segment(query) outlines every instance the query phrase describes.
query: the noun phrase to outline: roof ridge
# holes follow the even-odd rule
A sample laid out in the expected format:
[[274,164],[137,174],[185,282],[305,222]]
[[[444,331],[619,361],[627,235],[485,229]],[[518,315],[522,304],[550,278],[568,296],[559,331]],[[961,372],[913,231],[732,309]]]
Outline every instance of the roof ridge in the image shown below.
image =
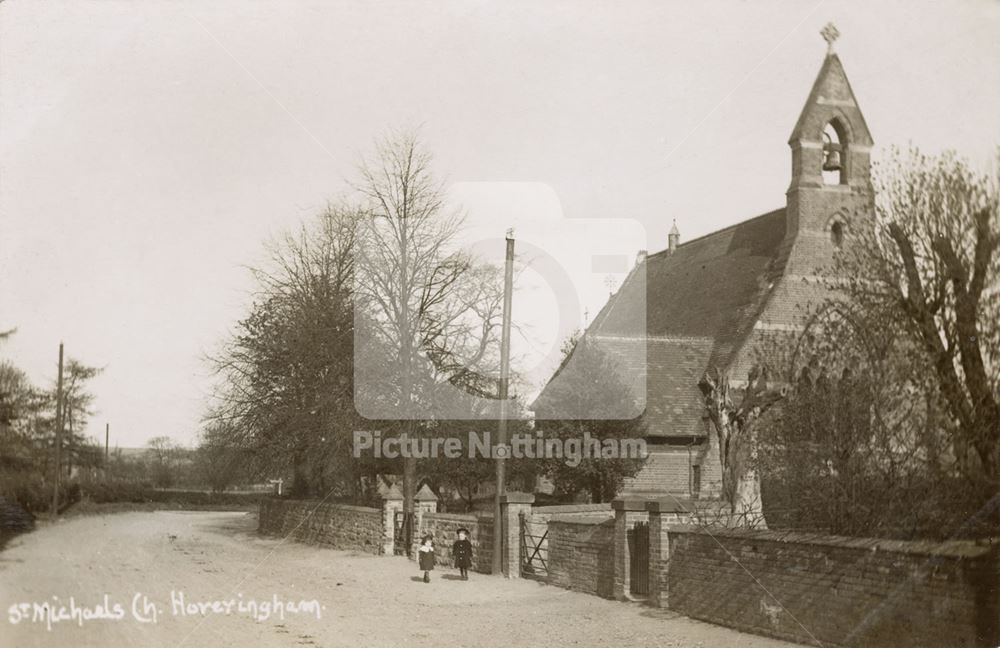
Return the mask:
[[[725,233],[733,229],[786,210],[786,207],[781,207],[738,222],[737,222],[718,230],[707,233],[678,245],[676,249],[678,250],[691,244],[716,235]],[[670,252],[669,248],[664,248],[663,250],[653,253],[647,255],[647,259],[659,255]]]
[[636,263],[632,266],[624,279],[615,292],[609,295],[609,298],[590,324],[585,326],[581,334],[581,339],[591,333],[591,329],[594,328],[594,334],[599,334],[601,328],[610,315],[618,301],[625,287],[637,272],[641,264]]
[[638,341],[648,342],[650,341],[659,342],[698,341],[705,341],[712,342],[713,338],[709,336],[669,335],[653,335],[649,334],[641,335],[621,335],[596,333],[587,337],[594,340]]

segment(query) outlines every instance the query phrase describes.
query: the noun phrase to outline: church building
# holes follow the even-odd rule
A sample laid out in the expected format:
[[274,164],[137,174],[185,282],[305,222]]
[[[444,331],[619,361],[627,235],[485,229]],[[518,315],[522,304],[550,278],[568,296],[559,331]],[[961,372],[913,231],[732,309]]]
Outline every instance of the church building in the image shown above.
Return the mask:
[[[622,378],[645,393],[644,424],[650,454],[639,474],[625,483],[625,494],[672,494],[682,497],[717,498],[721,484],[721,465],[717,450],[709,451],[709,437],[714,434],[698,384],[705,371],[714,368],[729,376],[733,387],[745,385],[749,369],[758,361],[760,349],[774,333],[793,334],[802,330],[806,312],[826,296],[824,270],[829,268],[836,251],[870,226],[873,217],[869,159],[873,141],[841,62],[831,47],[837,31],[830,25],[822,32],[830,46],[788,143],[792,156],[791,175],[784,206],[699,238],[682,243],[676,225],[670,232],[667,249],[640,257],[634,270],[587,328],[581,339],[595,341],[622,363]],[[546,393],[574,365],[563,363],[533,406],[542,428],[546,417]],[[645,332],[631,325],[644,307]]]

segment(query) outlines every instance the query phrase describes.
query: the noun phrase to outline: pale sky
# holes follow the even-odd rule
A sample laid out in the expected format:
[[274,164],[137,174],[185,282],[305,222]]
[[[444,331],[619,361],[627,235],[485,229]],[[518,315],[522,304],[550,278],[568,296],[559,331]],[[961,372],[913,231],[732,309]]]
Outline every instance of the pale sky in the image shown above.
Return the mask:
[[[617,241],[630,256],[640,247],[663,249],[674,217],[684,241],[783,205],[791,168],[787,140],[824,56],[820,27],[833,20],[842,34],[836,46],[880,152],[912,141],[930,152],[950,147],[985,167],[1000,144],[1000,3],[984,0],[957,2],[698,2],[499,2],[39,2],[8,0],[0,5],[0,329],[19,328],[0,351],[41,385],[53,381],[59,340],[73,357],[107,370],[92,386],[98,400],[89,431],[99,437],[110,421],[113,445],[138,446],[157,434],[193,443],[204,410],[208,368],[203,360],[246,309],[251,284],[244,266],[262,259],[262,242],[312,215],[344,190],[358,158],[386,128],[420,124],[438,170],[479,228],[491,223],[499,239],[516,218],[623,218],[637,220],[649,237],[645,245],[627,236]],[[593,276],[580,279],[581,305],[596,313],[604,291]]]

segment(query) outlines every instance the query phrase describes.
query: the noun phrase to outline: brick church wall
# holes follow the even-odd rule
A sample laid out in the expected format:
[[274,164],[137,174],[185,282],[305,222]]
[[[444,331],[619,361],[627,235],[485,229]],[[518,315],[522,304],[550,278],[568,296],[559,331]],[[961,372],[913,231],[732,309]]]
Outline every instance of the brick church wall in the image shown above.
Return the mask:
[[650,451],[640,471],[635,477],[626,479],[623,490],[626,493],[654,492],[682,494],[687,496],[691,489],[692,472],[691,465],[700,452],[700,446],[654,446]]

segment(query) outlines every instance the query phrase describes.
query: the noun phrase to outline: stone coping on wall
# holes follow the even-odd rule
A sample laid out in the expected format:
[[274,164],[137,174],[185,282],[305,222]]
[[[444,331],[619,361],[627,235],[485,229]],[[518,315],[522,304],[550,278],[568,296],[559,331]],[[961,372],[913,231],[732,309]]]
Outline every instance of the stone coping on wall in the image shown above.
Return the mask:
[[615,499],[612,503],[612,507],[614,511],[646,511],[646,504],[654,498],[654,496],[644,497],[640,496],[634,497],[630,496],[628,497]]
[[601,519],[593,517],[575,516],[570,514],[553,516],[549,521],[549,524],[556,523],[578,525],[596,526],[608,523],[614,519],[609,512],[609,516],[605,519]]
[[598,503],[596,504],[571,504],[567,505],[535,506],[532,510],[532,514],[554,514],[552,515],[579,513],[606,512],[610,513],[613,509],[611,503]]
[[262,501],[291,505],[312,505],[317,509],[320,507],[327,507],[331,506],[346,510],[352,510],[362,512],[366,512],[381,513],[382,509],[334,502],[327,502],[320,500],[296,499],[292,499],[276,497],[267,497]]
[[514,491],[510,491],[500,496],[501,503],[516,504],[533,504],[535,498],[533,494],[529,493]]
[[960,558],[976,558],[988,554],[992,551],[1000,551],[1000,538],[980,542],[964,540],[938,541],[915,541],[869,538],[858,538],[797,531],[789,531],[697,526],[692,525],[666,524],[667,533],[708,535],[716,537],[763,541],[780,543],[801,544],[872,551],[894,552],[906,554]]
[[653,513],[691,513],[695,508],[691,499],[671,497],[667,496],[646,502],[646,511]]
[[632,495],[615,499],[612,503],[613,509],[617,511],[647,511],[651,505],[658,505],[663,502],[660,512],[688,512],[694,508],[693,501],[689,498],[672,496],[660,493],[645,495]]
[[462,522],[475,522],[481,519],[486,519],[492,522],[493,518],[492,512],[472,513],[431,512],[422,514],[426,517],[432,518],[436,520],[449,521],[447,520]]

